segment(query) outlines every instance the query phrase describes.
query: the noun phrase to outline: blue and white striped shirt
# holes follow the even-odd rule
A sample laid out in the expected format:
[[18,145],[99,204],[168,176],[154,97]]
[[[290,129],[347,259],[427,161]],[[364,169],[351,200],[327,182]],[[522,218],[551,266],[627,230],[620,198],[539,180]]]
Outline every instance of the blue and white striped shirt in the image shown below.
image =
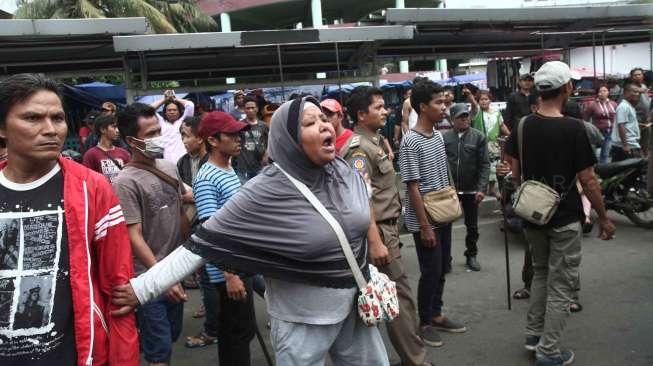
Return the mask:
[[[201,167],[196,176],[193,183],[193,192],[197,211],[198,219],[202,221],[210,217],[224,205],[239,189],[241,185],[239,178],[233,169],[228,171],[207,162]],[[217,283],[224,282],[224,275],[219,269],[210,264],[206,264],[206,269],[211,283]]]

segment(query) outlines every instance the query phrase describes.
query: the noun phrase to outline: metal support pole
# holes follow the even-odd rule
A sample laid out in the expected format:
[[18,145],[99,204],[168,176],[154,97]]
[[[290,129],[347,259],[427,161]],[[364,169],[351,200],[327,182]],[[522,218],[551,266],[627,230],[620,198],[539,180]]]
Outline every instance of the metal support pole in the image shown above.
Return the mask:
[[649,32],[649,44],[650,52],[649,50],[650,62],[650,69],[653,70],[653,32]]
[[[399,73],[407,73],[410,71],[409,62],[408,60],[400,60],[399,63]],[[405,1],[403,0],[395,0],[395,8],[397,8],[401,9],[405,8]]]
[[131,104],[135,101],[134,94],[129,66],[126,56],[123,56],[123,72],[125,85],[126,99],[126,104]]
[[312,20],[313,28],[323,28],[322,17],[321,0],[311,0],[311,8]]
[[603,80],[605,80],[607,79],[606,72],[606,66],[605,47],[605,32],[603,32],[602,35],[602,54],[603,76]]
[[145,54],[142,52],[138,52],[140,68],[141,85],[141,89],[144,90],[148,89],[147,74],[147,63]]
[[277,50],[278,60],[280,79],[282,92],[282,96],[285,101],[285,85],[283,73],[283,66],[281,54],[281,49],[279,44],[277,44]]
[[227,13],[221,13],[220,16],[221,32],[231,32],[231,28],[230,15]]
[[342,92],[341,73],[340,64],[338,43],[336,42],[334,43],[336,60],[337,72],[338,86],[339,90],[338,94],[338,98],[341,105],[343,104],[342,97]]
[[541,54],[542,59],[544,56],[544,34],[540,34],[540,38]]
[[595,38],[595,34],[596,33],[592,32],[592,45],[593,63],[593,68],[594,80],[596,80],[596,57]]

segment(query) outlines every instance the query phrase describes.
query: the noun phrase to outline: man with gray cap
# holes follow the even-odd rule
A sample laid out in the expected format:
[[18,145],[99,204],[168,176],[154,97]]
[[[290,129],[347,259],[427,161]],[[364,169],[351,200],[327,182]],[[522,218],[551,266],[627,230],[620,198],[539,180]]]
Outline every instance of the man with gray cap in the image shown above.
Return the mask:
[[478,251],[477,242],[479,237],[478,226],[478,206],[483,199],[487,188],[490,168],[486,138],[482,132],[471,127],[470,111],[466,104],[460,103],[452,106],[450,110],[450,114],[453,120],[453,129],[446,131],[443,135],[448,159],[454,182],[464,213],[464,220],[467,232],[465,241],[466,247],[465,255],[467,269],[474,271],[480,271],[481,267],[476,258]]
[[582,120],[563,116],[562,110],[572,91],[571,72],[567,64],[557,61],[552,61],[544,64],[535,74],[534,81],[541,99],[537,112],[520,120],[506,143],[506,152],[510,159],[514,182],[517,187],[523,181],[536,180],[549,186],[561,196],[560,202],[550,221],[544,225],[528,224],[525,229],[525,236],[532,249],[533,270],[532,297],[527,319],[525,349],[535,351],[537,366],[554,366],[567,365],[573,362],[574,354],[571,350],[561,350],[558,344],[568,317],[581,257],[582,220],[584,216],[579,193],[576,187],[576,180],[580,182],[583,190],[599,217],[600,237],[605,240],[613,239],[615,227],[607,216],[599,185],[593,171],[596,158],[591,147]]

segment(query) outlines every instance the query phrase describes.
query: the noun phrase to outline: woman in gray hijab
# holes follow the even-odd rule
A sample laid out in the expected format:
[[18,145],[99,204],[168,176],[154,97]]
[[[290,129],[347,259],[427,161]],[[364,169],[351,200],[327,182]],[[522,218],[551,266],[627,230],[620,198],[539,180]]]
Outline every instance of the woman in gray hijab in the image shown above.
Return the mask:
[[342,227],[364,275],[368,280],[367,245],[383,245],[370,211],[368,197],[364,182],[344,161],[336,156],[335,132],[314,98],[308,97],[285,103],[273,114],[268,146],[269,157],[280,167],[271,164],[251,180],[214,215],[204,223],[186,243],[129,284],[117,287],[113,292],[113,305],[123,306],[113,315],[123,315],[152,299],[208,261],[225,270],[261,274],[265,277],[267,286],[265,299],[271,320],[271,337],[278,365],[316,366],[323,365],[328,354],[335,365],[389,365],[387,353],[377,327],[366,327],[358,317],[355,302],[358,289],[334,231],[282,172],[279,167],[309,187]]

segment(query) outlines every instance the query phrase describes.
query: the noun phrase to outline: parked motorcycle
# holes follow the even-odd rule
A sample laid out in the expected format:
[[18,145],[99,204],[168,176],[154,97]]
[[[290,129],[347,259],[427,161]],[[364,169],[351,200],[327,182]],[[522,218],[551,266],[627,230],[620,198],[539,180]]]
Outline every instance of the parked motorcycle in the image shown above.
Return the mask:
[[602,190],[606,209],[615,211],[628,217],[635,225],[647,228],[653,228],[653,197],[650,196],[647,190],[646,179],[647,159],[639,158],[633,158],[618,162],[596,165],[595,172],[600,179],[600,183]]

